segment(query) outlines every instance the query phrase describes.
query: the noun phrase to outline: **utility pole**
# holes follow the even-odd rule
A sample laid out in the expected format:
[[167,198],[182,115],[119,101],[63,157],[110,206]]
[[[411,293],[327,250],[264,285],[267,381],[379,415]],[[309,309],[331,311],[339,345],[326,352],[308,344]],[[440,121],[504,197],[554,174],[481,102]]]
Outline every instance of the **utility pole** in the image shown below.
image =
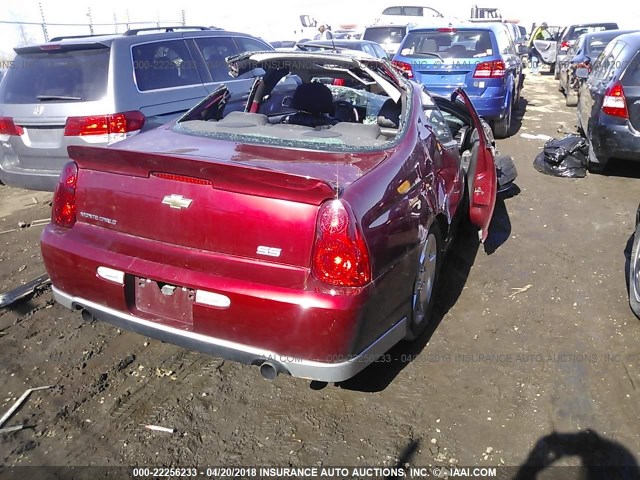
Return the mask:
[[113,17],[114,27],[115,29],[115,33],[120,33],[118,32],[118,28],[117,15],[115,11],[114,10]]
[[181,16],[182,26],[186,26],[186,13],[185,9],[182,9],[181,12]]
[[130,30],[130,24],[129,9],[126,9],[126,16],[127,20],[126,27],[127,31]]
[[89,19],[89,24],[90,34],[93,35],[94,35],[93,25],[91,9],[92,8],[88,7],[88,11],[87,15]]
[[48,32],[47,30],[45,18],[43,9],[42,4],[43,3],[39,2],[39,7],[41,15],[42,23],[42,28],[45,41],[46,42],[50,41],[49,40]]

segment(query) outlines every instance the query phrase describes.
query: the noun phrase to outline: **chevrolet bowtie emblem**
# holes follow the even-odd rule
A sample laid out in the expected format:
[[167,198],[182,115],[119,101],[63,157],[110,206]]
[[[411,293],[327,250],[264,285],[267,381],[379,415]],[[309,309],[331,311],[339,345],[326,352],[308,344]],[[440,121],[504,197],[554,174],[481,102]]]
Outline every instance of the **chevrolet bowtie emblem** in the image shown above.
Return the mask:
[[179,209],[187,208],[192,204],[192,199],[185,198],[181,195],[171,194],[173,195],[168,195],[163,198],[162,204],[168,205],[172,208]]

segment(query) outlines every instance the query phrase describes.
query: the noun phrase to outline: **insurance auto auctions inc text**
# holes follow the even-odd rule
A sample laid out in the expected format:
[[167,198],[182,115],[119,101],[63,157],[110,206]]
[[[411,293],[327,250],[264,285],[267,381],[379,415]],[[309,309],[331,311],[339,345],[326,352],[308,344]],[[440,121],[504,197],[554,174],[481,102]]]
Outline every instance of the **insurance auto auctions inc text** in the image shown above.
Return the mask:
[[425,478],[463,477],[488,478],[497,476],[497,468],[493,467],[411,467],[405,468],[393,467],[268,467],[261,467],[257,469],[256,476],[263,478],[324,478],[328,479],[335,478],[345,479],[350,478]]

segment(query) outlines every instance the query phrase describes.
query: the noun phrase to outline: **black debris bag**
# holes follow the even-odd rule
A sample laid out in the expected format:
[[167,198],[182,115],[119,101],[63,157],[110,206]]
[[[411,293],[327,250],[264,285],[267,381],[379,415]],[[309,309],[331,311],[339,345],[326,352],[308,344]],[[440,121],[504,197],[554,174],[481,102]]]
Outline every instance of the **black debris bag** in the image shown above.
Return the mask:
[[582,178],[586,176],[588,165],[588,145],[585,139],[581,136],[572,134],[559,139],[551,139],[546,142],[542,151],[536,157],[533,163],[535,169],[541,173],[557,177]]

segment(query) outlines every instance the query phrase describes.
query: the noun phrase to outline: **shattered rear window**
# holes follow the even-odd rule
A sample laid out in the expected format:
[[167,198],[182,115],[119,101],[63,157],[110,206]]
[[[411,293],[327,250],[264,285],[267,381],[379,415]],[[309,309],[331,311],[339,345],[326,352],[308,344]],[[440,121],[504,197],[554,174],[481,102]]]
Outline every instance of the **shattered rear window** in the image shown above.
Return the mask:
[[[334,103],[353,111],[351,119],[313,127],[287,122],[288,115],[280,112],[265,114],[253,114],[235,111],[224,114],[220,120],[204,120],[194,119],[177,122],[172,128],[175,132],[233,142],[291,148],[347,152],[373,151],[388,148],[398,142],[404,132],[405,118],[401,121],[401,128],[396,129],[380,127],[378,123],[378,117],[383,105],[390,99],[386,95],[373,93],[361,88],[353,88],[345,86],[327,85],[331,91]],[[400,115],[400,108],[398,103],[398,115]],[[331,119],[337,120],[330,114]]]

